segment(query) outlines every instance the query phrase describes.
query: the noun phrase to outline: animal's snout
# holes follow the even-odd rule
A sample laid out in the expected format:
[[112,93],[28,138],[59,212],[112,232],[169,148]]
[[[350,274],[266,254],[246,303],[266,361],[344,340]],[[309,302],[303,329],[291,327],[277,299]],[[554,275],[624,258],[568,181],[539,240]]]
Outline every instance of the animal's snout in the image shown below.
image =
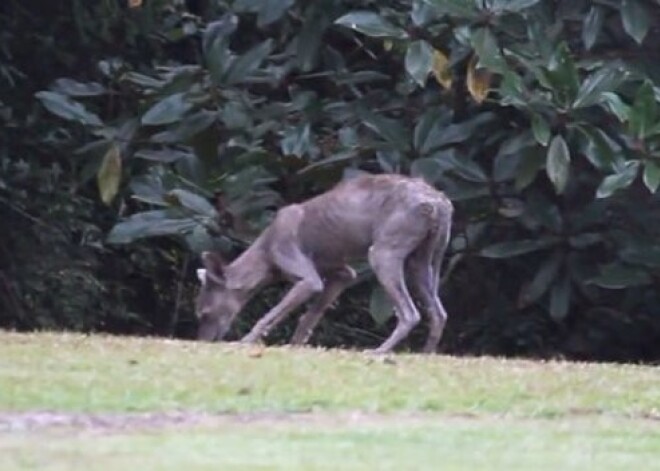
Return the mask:
[[214,341],[218,336],[220,326],[218,322],[217,318],[207,314],[201,314],[199,318],[198,335],[198,339],[201,340]]

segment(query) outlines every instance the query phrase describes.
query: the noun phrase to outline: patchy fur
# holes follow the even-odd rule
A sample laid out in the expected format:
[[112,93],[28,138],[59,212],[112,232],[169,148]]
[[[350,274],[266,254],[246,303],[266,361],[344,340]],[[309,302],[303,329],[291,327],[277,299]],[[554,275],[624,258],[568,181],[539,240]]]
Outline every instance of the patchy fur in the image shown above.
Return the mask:
[[302,316],[292,340],[295,345],[305,343],[327,308],[355,278],[355,273],[349,265],[352,261],[367,258],[377,278],[393,302],[398,322],[390,337],[378,347],[377,352],[388,352],[407,336],[420,319],[420,314],[408,290],[414,289],[428,318],[430,328],[424,351],[435,351],[443,331],[447,315],[438,296],[439,272],[451,229],[453,206],[446,196],[422,180],[398,175],[362,175],[341,182],[329,191],[301,203],[287,206],[279,210],[274,220],[245,252],[231,264],[226,265],[218,254],[205,253],[202,260],[206,269],[197,302],[197,311],[200,318],[199,339],[212,340],[223,338],[237,314],[254,293],[277,276],[283,276],[295,284],[283,299],[264,316],[244,338],[243,342],[255,342],[264,336],[294,309],[313,298],[317,299]]

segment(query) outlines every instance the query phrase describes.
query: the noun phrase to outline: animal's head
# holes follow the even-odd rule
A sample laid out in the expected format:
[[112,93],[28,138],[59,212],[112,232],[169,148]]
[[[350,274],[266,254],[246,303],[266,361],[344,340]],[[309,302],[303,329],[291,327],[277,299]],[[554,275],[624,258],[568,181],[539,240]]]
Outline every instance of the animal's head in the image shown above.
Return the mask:
[[227,278],[225,269],[226,265],[218,254],[210,252],[205,252],[201,255],[204,268],[197,269],[197,273],[201,286],[196,301],[196,312],[199,322],[198,339],[207,341],[220,340],[227,334],[232,322],[242,307],[242,291],[236,287],[232,287],[231,282]]

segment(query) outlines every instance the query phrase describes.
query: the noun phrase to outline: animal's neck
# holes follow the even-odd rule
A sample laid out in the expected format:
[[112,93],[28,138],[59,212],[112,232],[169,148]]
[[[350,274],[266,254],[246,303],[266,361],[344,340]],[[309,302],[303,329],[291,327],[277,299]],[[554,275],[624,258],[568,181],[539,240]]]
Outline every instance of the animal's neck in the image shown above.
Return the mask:
[[229,287],[242,291],[247,301],[253,292],[269,280],[271,274],[271,270],[262,246],[262,238],[260,237],[244,252],[233,262],[227,267],[226,272],[227,280]]

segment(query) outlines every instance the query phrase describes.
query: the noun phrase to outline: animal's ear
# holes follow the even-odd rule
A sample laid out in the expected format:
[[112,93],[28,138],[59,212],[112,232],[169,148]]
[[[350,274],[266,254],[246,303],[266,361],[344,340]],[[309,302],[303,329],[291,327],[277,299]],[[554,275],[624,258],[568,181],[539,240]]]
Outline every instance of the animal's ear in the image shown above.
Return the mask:
[[[204,279],[202,282],[211,279],[216,282],[220,283],[224,281],[224,273],[225,263],[220,255],[214,252],[210,252],[203,252],[201,256],[204,267],[205,267],[203,275]],[[200,276],[200,272],[198,270],[198,276]]]

